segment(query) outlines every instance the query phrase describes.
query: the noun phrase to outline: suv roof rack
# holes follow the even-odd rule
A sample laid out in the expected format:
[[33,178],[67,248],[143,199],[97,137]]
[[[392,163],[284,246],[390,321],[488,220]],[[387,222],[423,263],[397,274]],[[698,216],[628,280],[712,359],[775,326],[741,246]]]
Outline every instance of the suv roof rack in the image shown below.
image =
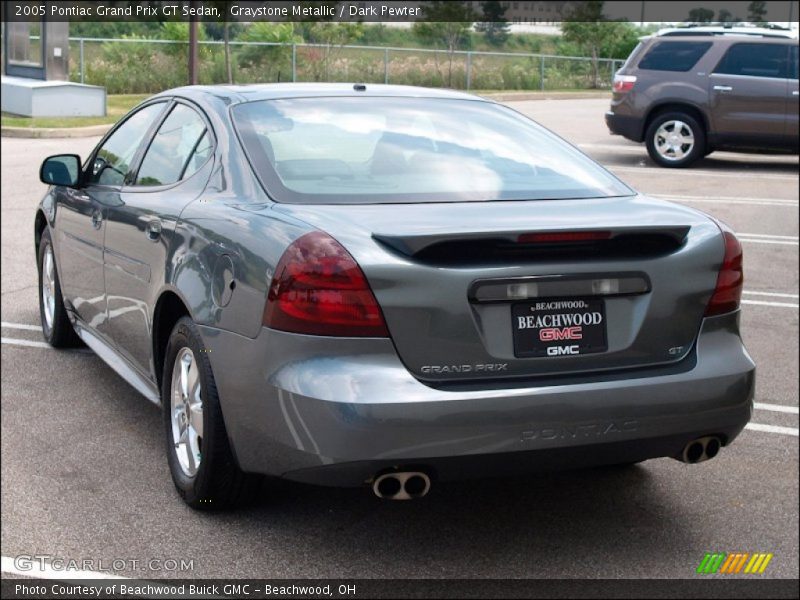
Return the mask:
[[737,24],[725,23],[688,23],[677,27],[660,29],[655,35],[659,37],[688,36],[746,35],[751,36],[798,39],[798,33],[789,29],[775,25],[757,26],[741,23]]

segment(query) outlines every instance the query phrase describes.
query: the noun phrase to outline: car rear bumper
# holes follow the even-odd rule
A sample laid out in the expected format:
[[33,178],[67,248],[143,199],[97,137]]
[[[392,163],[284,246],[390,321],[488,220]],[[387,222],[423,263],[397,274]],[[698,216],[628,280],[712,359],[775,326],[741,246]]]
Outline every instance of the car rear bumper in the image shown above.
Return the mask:
[[505,388],[481,389],[464,385],[457,391],[432,388],[411,376],[398,358],[389,339],[310,338],[264,328],[254,340],[209,327],[201,328],[219,389],[225,423],[239,464],[245,470],[321,484],[357,486],[382,469],[396,467],[424,467],[440,478],[509,473],[540,468],[560,468],[633,461],[679,454],[685,444],[699,436],[715,434],[728,445],[750,419],[756,369],[739,338],[736,313],[705,320],[694,351],[676,368],[638,370],[589,378],[520,384]]
[[641,118],[623,115],[608,110],[605,114],[605,122],[611,134],[620,135],[630,140],[638,142],[643,141],[643,124]]

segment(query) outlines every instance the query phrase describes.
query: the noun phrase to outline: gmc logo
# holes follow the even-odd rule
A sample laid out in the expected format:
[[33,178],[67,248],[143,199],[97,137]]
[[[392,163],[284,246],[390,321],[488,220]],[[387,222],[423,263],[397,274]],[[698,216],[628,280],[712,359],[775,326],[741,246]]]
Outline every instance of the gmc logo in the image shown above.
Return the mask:
[[582,327],[578,326],[571,326],[573,327],[555,328],[546,328],[540,329],[539,335],[540,341],[576,340],[582,339]]
[[579,345],[572,345],[570,346],[552,346],[547,348],[547,352],[548,356],[579,354]]

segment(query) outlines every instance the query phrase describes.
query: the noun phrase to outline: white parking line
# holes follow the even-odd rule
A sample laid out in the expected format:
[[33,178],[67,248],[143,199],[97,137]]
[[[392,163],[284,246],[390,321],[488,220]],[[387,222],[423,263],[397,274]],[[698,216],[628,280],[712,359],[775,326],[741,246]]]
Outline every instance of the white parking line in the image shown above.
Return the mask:
[[[798,177],[793,175],[783,175],[758,172],[748,173],[738,173],[723,171],[692,169],[682,169],[680,177],[697,175],[708,177],[723,177],[727,179],[733,178],[752,179],[763,179],[793,181],[797,181]],[[662,168],[654,167],[632,167],[609,165],[605,165],[607,169],[614,171],[649,173],[654,173],[669,176],[673,175],[669,171]]]
[[52,348],[50,345],[44,342],[35,341],[20,339],[4,337],[0,337],[0,343],[4,344],[24,346],[31,347],[48,348]]
[[4,328],[9,328],[16,329],[37,331],[41,331],[41,325],[32,325],[15,323],[7,322],[1,322],[0,325]]
[[796,406],[779,405],[766,403],[762,403],[754,402],[754,408],[759,410],[763,410],[793,414],[799,414],[800,409]]
[[[740,154],[725,152],[715,152],[713,157],[740,163],[744,165],[755,164],[788,164],[788,161],[779,163],[775,160],[776,155],[750,156],[745,158]],[[582,149],[602,150],[616,152],[624,152],[646,156],[646,150],[644,145],[624,144],[582,143],[578,143],[577,146]]]
[[798,236],[775,235],[771,234],[765,234],[749,233],[737,232],[737,235],[740,236],[756,238],[775,239],[780,239],[798,241]]
[[775,240],[756,238],[747,238],[749,237],[738,236],[739,242],[751,243],[755,243],[777,245],[785,245],[796,246],[800,245],[797,241],[789,241]]
[[793,415],[799,414],[798,411],[800,411],[797,406],[787,406],[784,404],[768,404],[765,402],[754,402],[753,407],[757,410],[770,410],[774,412],[784,412]]
[[767,301],[749,300],[744,299],[740,301],[743,304],[752,305],[769,306],[774,307],[795,308],[800,308],[800,304],[796,303],[770,302]]
[[768,292],[746,291],[742,291],[744,295],[748,295],[767,296],[781,298],[791,298],[796,299],[800,298],[798,294]]
[[46,564],[36,563],[35,569],[27,570],[17,568],[12,557],[2,556],[0,562],[0,571],[4,573],[34,578],[64,580],[65,579],[73,579],[124,580],[129,578],[104,572],[94,571],[70,570],[57,570]]
[[767,234],[737,233],[737,237],[741,241],[753,243],[773,244],[798,246],[798,236],[773,235]]
[[798,437],[799,433],[798,428],[769,425],[754,423],[748,423],[744,428],[750,430],[763,432],[787,435]]
[[709,196],[666,195],[660,195],[650,194],[654,197],[666,200],[673,201],[730,205],[734,204],[743,205],[755,205],[787,207],[796,209],[800,204],[795,200],[748,197],[731,197]]

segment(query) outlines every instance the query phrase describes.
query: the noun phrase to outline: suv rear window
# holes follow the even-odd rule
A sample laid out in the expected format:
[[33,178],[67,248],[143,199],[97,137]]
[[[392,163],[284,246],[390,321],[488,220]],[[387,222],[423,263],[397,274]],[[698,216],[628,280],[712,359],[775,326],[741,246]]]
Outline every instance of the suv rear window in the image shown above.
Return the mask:
[[711,46],[712,42],[696,42],[662,42],[655,44],[639,63],[638,69],[665,71],[686,72],[693,68]]
[[731,46],[716,68],[715,73],[757,77],[780,78],[787,78],[788,54],[786,45],[774,44],[763,44],[742,43]]

